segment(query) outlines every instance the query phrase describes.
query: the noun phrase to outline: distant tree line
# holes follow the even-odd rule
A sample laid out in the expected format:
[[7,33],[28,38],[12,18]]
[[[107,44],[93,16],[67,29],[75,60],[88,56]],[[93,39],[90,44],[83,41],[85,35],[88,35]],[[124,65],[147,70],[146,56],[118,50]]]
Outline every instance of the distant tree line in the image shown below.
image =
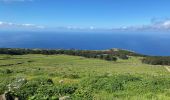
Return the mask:
[[144,56],[130,51],[122,50],[117,50],[113,49],[107,50],[82,50],[68,49],[70,50],[60,49],[53,50],[49,49],[16,49],[12,48],[14,49],[8,48],[0,48],[0,54],[18,55],[31,54],[42,54],[46,55],[63,54],[76,56],[80,56],[88,58],[97,58],[106,60],[111,61],[116,61],[117,59],[117,57],[121,59],[128,59],[129,56]]
[[142,59],[142,61],[143,63],[155,65],[170,65],[170,57],[154,56],[150,57],[149,56]]

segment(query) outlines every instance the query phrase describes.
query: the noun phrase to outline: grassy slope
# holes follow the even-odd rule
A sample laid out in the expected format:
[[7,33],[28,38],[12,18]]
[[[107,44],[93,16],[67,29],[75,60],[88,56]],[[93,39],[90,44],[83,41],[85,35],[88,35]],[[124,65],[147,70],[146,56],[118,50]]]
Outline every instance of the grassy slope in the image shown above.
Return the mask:
[[[81,81],[86,77],[101,76],[106,74],[110,76],[113,76],[119,74],[129,74],[142,77],[147,80],[148,78],[148,80],[153,77],[159,77],[170,78],[170,74],[165,68],[161,66],[157,66],[142,64],[139,57],[132,57],[128,60],[119,60],[116,62],[110,62],[102,60],[94,59],[89,59],[81,57],[62,55],[26,55],[18,56],[0,55],[0,77],[0,82],[4,80],[5,79],[9,79],[13,77],[24,77],[28,80],[35,79],[33,78],[40,77],[47,77],[53,79],[54,83],[58,84],[59,80],[64,80],[65,85],[66,84],[78,83]],[[138,93],[132,96],[131,91],[122,91],[114,93],[109,93],[105,91],[102,90],[98,92],[94,93],[95,97],[94,99],[99,100],[112,100],[113,98],[122,99],[135,99],[133,100],[140,99],[146,99],[148,95],[154,95],[158,97],[155,99],[170,99],[170,89],[168,86],[166,90],[166,91],[161,93],[161,92],[156,94],[152,93],[148,94],[137,95]],[[7,69],[9,69],[13,71],[13,73],[9,74],[2,74],[1,72],[2,72]],[[73,79],[68,76],[73,74],[74,75],[78,75],[79,78]],[[117,96],[116,98],[116,93],[121,94],[127,94],[125,98],[123,96],[121,97]],[[129,84],[134,85],[134,84],[129,83]],[[9,64],[14,64],[12,65]]]

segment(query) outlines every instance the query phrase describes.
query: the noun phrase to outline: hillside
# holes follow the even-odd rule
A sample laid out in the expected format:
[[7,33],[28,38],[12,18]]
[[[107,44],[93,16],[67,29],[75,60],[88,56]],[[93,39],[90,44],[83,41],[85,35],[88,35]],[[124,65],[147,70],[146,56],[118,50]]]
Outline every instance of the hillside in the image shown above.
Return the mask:
[[18,97],[22,100],[28,99],[31,100],[48,100],[46,99],[55,100],[66,100],[64,98],[68,98],[74,100],[111,100],[115,99],[120,100],[138,100],[136,99],[143,100],[149,99],[156,100],[166,100],[170,99],[170,73],[165,67],[157,65],[152,65],[142,64],[141,61],[142,57],[138,57],[130,56],[128,60],[119,59],[115,62],[116,61],[107,61],[99,59],[91,58],[87,58],[78,56],[62,55],[64,54],[52,55],[31,54],[25,55],[10,55],[0,54],[0,93],[2,94],[10,89],[12,95]]

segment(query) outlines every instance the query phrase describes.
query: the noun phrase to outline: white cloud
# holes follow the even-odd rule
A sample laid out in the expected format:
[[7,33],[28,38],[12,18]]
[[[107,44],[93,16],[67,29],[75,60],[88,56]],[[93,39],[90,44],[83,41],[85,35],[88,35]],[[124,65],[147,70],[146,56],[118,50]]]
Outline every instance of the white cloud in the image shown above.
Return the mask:
[[26,23],[24,24],[19,24],[15,23],[7,22],[0,21],[0,30],[35,30],[52,31],[168,31],[169,33],[170,29],[170,19],[161,20],[157,19],[159,20],[151,20],[151,23],[147,25],[142,25],[128,26],[124,26],[116,28],[98,28],[93,26],[87,27],[70,26],[57,27],[53,26],[55,27],[46,27],[42,25],[38,25]]
[[94,26],[90,26],[91,31],[92,30],[96,28]]
[[155,20],[155,21],[150,24],[152,25],[147,25],[151,28],[157,30],[170,30],[170,19],[167,19],[163,20],[159,21],[161,20]]
[[167,29],[170,29],[170,20],[167,20],[163,21],[156,25],[160,28]]
[[43,29],[47,27],[41,25],[27,24],[20,24],[8,22],[4,22],[0,21],[0,30],[34,30]]
[[30,1],[34,1],[32,0],[0,0],[2,2],[19,2]]
[[4,24],[2,23],[4,22],[0,22],[0,25]]
[[22,24],[22,25],[27,27],[31,26],[35,26],[32,24]]
[[21,2],[31,2],[35,0],[0,0],[0,4],[1,2],[4,3],[8,3]]
[[137,30],[144,31],[170,31],[170,19],[161,20],[157,19],[156,20],[152,21],[154,20],[151,20],[151,23],[147,25],[140,25],[132,26],[128,26],[117,28],[117,30],[126,30],[139,31]]

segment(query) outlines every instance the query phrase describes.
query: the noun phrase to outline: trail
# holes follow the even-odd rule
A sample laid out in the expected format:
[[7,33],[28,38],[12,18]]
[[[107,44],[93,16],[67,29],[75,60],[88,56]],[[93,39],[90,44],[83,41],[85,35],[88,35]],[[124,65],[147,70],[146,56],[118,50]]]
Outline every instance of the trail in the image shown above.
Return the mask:
[[165,67],[164,65],[165,69],[167,69],[168,72],[170,72],[170,67],[166,66]]

